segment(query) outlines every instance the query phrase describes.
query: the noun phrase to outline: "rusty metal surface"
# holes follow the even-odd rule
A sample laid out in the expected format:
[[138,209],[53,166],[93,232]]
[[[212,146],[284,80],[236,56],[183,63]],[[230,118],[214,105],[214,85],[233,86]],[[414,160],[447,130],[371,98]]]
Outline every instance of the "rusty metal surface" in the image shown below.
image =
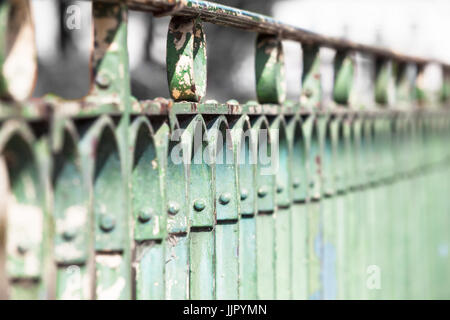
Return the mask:
[[[129,0],[125,2],[133,9],[149,11],[155,12],[156,14],[179,15],[191,17],[200,17],[203,21],[225,26],[237,28],[253,32],[275,35],[281,39],[292,40],[307,44],[312,44],[332,48],[338,50],[349,50],[367,53],[382,57],[400,61],[409,62],[420,64],[433,63],[431,62],[439,63],[448,68],[450,65],[435,60],[412,56],[399,52],[384,48],[357,43],[344,39],[322,35],[297,27],[291,26],[267,16],[219,4],[206,1],[188,0],[172,1],[150,0]],[[120,2],[117,0],[99,0],[107,2]]]

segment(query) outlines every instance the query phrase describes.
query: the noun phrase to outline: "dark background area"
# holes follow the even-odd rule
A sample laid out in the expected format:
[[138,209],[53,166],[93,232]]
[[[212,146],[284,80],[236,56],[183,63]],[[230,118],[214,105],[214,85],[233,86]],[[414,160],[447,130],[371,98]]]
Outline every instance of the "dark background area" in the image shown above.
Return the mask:
[[[33,4],[34,19],[37,26],[37,35],[39,62],[39,74],[34,96],[41,96],[47,93],[53,93],[66,98],[78,98],[87,94],[89,89],[89,49],[91,45],[91,6],[90,2],[78,1],[35,0]],[[232,98],[242,102],[255,98],[253,90],[243,90],[254,87],[254,76],[252,72],[244,78],[235,73],[242,63],[250,63],[253,71],[253,57],[256,34],[236,29],[217,26],[208,23],[204,25],[206,34],[208,55],[208,89],[207,98],[223,102]],[[146,99],[169,96],[165,65],[165,38],[170,17],[155,18],[149,13],[131,11],[129,19],[129,44],[132,85],[132,94],[139,99]],[[278,0],[224,0],[215,2],[268,15],[272,15],[272,5]],[[74,4],[81,7],[82,21],[80,30],[69,30],[65,25],[67,7]],[[44,50],[40,50],[39,39],[44,39],[47,44]]]

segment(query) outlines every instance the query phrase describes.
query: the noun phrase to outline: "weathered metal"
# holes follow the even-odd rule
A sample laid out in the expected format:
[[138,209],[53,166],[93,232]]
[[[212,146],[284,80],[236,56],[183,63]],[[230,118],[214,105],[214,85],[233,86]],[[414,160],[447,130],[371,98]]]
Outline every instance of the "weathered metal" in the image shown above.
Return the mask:
[[[423,83],[424,65],[435,61],[406,56],[391,51],[332,38],[291,27],[264,16],[204,1],[146,0],[99,0],[93,2],[94,45],[92,55],[91,90],[85,98],[70,101],[51,95],[29,100],[37,67],[29,0],[3,1],[0,6],[0,123],[0,298],[21,299],[349,299],[448,298],[448,239],[449,205],[446,194],[449,172],[449,66],[441,63],[444,79],[439,101],[433,100]],[[258,33],[255,48],[256,100],[241,104],[234,100],[223,103],[202,100],[206,93],[206,42],[202,22],[236,27]],[[129,9],[147,10],[172,17],[167,36],[167,75],[171,99],[137,100],[131,96],[127,49],[127,17]],[[303,49],[303,72],[299,102],[286,101],[282,43],[284,39],[300,41]],[[325,102],[321,86],[320,47],[336,48],[333,102]],[[374,92],[356,91],[356,55],[369,52],[375,67]],[[361,103],[360,95],[374,95],[374,103]],[[409,69],[418,69],[416,77],[409,77]]]
[[200,19],[196,19],[177,17],[173,17],[170,23],[167,44],[167,74],[169,85],[169,90],[172,98],[176,101],[193,101],[198,102],[206,95],[206,45],[205,38]]
[[[339,50],[346,50],[348,49],[356,51],[419,64],[424,64],[434,62],[431,60],[402,54],[395,51],[378,47],[356,43],[351,41],[340,38],[321,35],[313,32],[289,25],[267,16],[207,1],[191,0],[125,0],[124,2],[132,9],[142,10],[154,12],[156,16],[163,15],[172,15],[194,17],[198,17],[203,21],[229,27],[233,27],[254,32],[265,34],[276,35],[283,39],[292,40],[304,43],[315,43],[321,46]],[[118,3],[122,0],[93,0],[111,3]]]

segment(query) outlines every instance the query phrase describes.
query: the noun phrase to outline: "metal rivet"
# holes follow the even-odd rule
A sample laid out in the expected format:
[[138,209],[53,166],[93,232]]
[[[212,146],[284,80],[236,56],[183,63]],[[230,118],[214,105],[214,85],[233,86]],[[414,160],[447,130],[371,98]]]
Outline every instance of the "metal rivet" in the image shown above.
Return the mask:
[[95,80],[97,85],[102,88],[105,89],[109,87],[111,83],[111,79],[110,78],[107,74],[101,72],[96,76],[96,80]]
[[293,183],[293,187],[296,189],[300,186],[300,182],[298,181],[294,181]]
[[194,201],[194,209],[199,212],[205,209],[206,205],[205,201],[202,199],[198,199]]
[[101,218],[100,224],[100,228],[105,232],[109,232],[113,230],[115,226],[116,223],[115,220],[112,216],[108,215],[103,215]]
[[153,214],[153,209],[149,208],[148,209],[144,209],[139,212],[138,218],[141,223],[145,223],[149,221],[150,221],[151,218]]
[[222,205],[225,205],[229,203],[231,199],[231,194],[227,192],[221,194],[219,200]]
[[259,188],[258,191],[258,195],[261,199],[262,198],[266,196],[268,192],[266,187],[264,186],[263,186]]
[[241,190],[240,196],[241,200],[244,200],[248,198],[248,190],[244,188],[242,189]]
[[24,254],[28,251],[28,246],[26,244],[22,243],[17,246],[17,251],[18,249],[19,254],[23,255]]
[[314,182],[310,182],[309,186],[311,187],[309,188],[314,188],[315,184]]
[[172,215],[176,215],[178,213],[180,209],[179,205],[175,202],[169,202],[168,207],[168,213]]
[[64,240],[69,241],[73,240],[76,236],[76,230],[72,229],[73,228],[69,228],[63,232],[62,236]]
[[283,191],[284,187],[282,185],[278,185],[276,191],[278,192],[276,193],[281,193]]

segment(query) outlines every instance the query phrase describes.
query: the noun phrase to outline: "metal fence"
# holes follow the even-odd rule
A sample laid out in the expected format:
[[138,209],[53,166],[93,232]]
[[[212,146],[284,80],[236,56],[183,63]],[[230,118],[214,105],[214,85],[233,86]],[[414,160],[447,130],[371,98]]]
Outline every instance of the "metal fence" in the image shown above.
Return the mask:
[[[450,178],[449,120],[450,66],[443,63],[402,55],[391,51],[323,36],[283,24],[264,16],[203,1],[149,0],[93,1],[94,43],[91,62],[91,91],[85,98],[70,101],[51,95],[30,99],[37,68],[30,4],[27,0],[0,1],[0,296],[13,299],[346,299],[449,298],[449,212],[448,190]],[[233,99],[225,103],[203,99],[206,91],[206,42],[201,23],[208,22],[258,33],[255,49],[256,100],[241,105]],[[131,96],[127,52],[127,10],[150,10],[157,16],[172,15],[167,38],[167,74],[171,99],[138,101]],[[300,42],[304,53],[300,101],[286,101],[282,39]],[[376,64],[375,105],[354,104],[355,54],[366,53]],[[319,50],[322,46],[336,49],[333,102],[324,104],[321,87]],[[432,100],[423,86],[423,69],[428,63],[440,63],[445,78],[440,101]],[[406,75],[411,68],[417,71],[413,83]]]

